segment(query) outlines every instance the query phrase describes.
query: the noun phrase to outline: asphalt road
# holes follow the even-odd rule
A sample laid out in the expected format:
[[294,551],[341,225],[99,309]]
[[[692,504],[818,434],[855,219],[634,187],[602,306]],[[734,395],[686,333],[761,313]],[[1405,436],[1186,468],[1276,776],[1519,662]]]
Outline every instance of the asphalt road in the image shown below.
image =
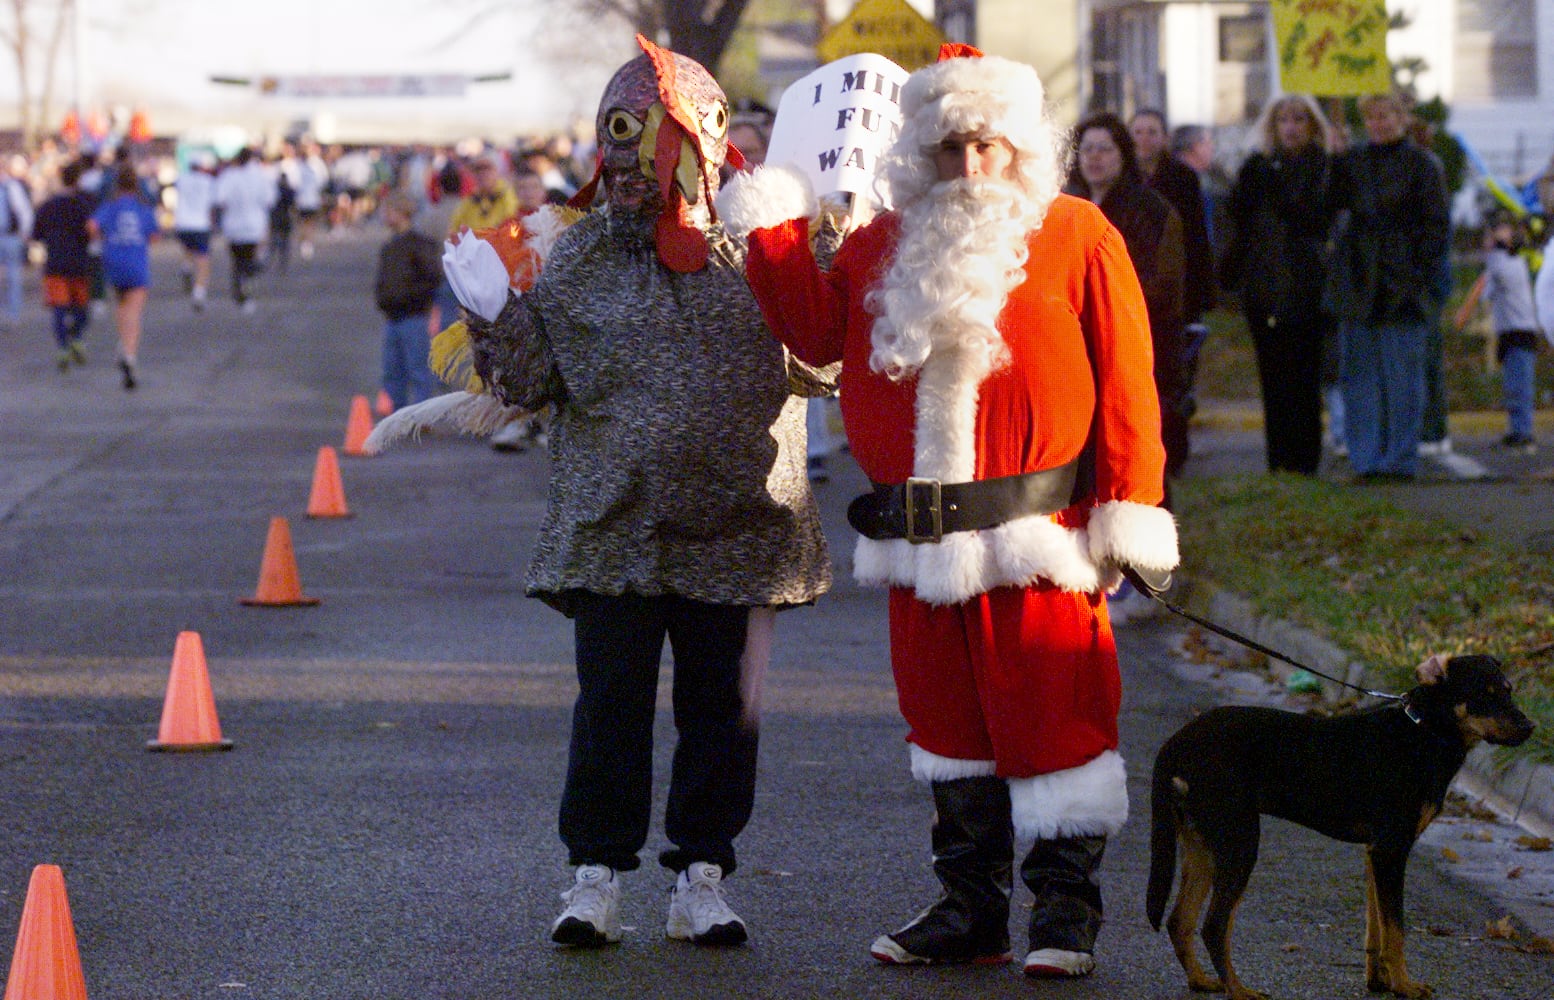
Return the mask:
[[[317,448],[341,444],[351,396],[376,393],[379,322],[369,295],[378,230],[325,242],[312,262],[263,279],[258,313],[244,317],[223,297],[196,315],[180,297],[171,247],[158,250],[138,391],[124,393],[111,366],[111,319],[94,320],[86,367],[57,373],[45,316],[37,306],[0,336],[0,795],[0,936],[11,939],[34,864],[63,867],[88,990],[94,1000],[545,998],[969,997],[1180,998],[1190,995],[1164,935],[1150,932],[1142,912],[1150,760],[1156,747],[1197,709],[1236,696],[1224,685],[1198,684],[1175,625],[1155,619],[1121,632],[1126,691],[1122,727],[1135,817],[1107,851],[1107,916],[1096,975],[1080,983],[1033,984],[1009,968],[907,970],[876,967],[865,949],[935,896],[928,849],[929,795],[911,781],[887,666],[883,595],[849,583],[850,538],[841,511],[863,481],[843,456],[821,495],[840,583],[817,607],[783,614],[766,696],[757,805],[729,896],[753,931],[750,947],[709,952],[663,939],[668,879],[651,858],[664,844],[656,822],[641,871],[627,876],[623,945],[581,955],[553,948],[547,932],[570,876],[554,828],[574,686],[566,621],[521,593],[522,568],[544,502],[545,456],[496,454],[479,441],[435,438],[370,459],[341,458],[350,520],[309,521],[304,514]],[[1237,922],[1236,955],[1244,979],[1283,998],[1363,997],[1361,851],[1270,820],[1258,871]],[[1484,934],[1506,910],[1421,847],[1409,872],[1410,969],[1444,997],[1537,999],[1554,995],[1554,962]],[[201,632],[229,754],[150,754],[176,634],[184,629]],[[303,587],[320,606],[280,610],[239,605],[255,589],[268,520],[289,518]],[[663,769],[674,737],[665,711],[658,734]],[[1504,847],[1505,868],[1547,858]],[[1025,940],[1017,891],[1015,949]],[[227,274],[219,247],[216,288]]]

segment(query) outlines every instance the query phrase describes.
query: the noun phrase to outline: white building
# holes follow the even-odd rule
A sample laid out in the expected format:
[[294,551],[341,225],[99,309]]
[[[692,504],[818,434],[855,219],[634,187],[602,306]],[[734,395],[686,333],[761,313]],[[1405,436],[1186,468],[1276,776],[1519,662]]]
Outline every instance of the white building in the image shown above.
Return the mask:
[[[1221,149],[1235,150],[1246,126],[1278,86],[1271,19],[1267,0],[1019,0],[937,0],[936,13],[947,34],[995,53],[1029,61],[1051,81],[1065,111],[1104,107],[1127,114],[1141,107],[1161,107],[1171,122],[1214,125]],[[1440,96],[1452,110],[1448,128],[1464,137],[1498,176],[1515,182],[1542,171],[1554,155],[1554,0],[1387,0],[1388,11],[1405,16],[1407,26],[1388,33],[1389,57],[1394,61],[1421,59],[1424,65],[1414,82],[1421,98]],[[1070,80],[1074,95],[1071,105],[1064,101]]]

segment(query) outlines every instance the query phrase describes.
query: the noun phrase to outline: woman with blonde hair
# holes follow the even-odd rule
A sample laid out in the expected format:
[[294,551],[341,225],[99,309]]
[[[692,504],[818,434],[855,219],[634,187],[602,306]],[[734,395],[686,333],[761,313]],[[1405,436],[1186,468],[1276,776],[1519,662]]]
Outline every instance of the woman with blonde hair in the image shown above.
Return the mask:
[[1221,283],[1239,291],[1241,308],[1254,341],[1264,407],[1266,453],[1269,470],[1315,475],[1321,459],[1321,372],[1324,339],[1332,338],[1334,324],[1321,305],[1324,276],[1324,245],[1334,213],[1331,194],[1333,130],[1312,97],[1289,93],[1270,100],[1253,128],[1259,146],[1242,165],[1232,190],[1230,210],[1236,236],[1222,264]]

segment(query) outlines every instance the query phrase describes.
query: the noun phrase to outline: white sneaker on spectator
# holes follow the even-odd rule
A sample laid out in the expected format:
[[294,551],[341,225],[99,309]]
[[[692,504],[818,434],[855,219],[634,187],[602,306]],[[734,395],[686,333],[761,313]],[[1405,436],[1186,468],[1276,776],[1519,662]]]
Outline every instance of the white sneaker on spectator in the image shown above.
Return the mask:
[[721,893],[722,868],[718,865],[704,862],[695,862],[679,875],[672,894],[665,934],[671,939],[686,940],[702,945],[736,945],[744,943],[748,937],[745,924],[728,906]]
[[560,944],[581,947],[596,947],[620,941],[621,935],[619,910],[620,890],[613,869],[600,865],[582,865],[575,871],[575,885],[560,896],[568,904],[553,925],[552,940]]

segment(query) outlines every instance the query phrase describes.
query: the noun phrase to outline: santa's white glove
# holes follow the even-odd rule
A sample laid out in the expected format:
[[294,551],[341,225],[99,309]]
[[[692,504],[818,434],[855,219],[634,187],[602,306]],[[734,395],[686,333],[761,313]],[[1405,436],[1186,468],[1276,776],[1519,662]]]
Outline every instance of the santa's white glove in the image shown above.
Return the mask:
[[493,323],[506,303],[510,285],[510,275],[493,246],[465,231],[457,243],[451,240],[445,242],[445,250],[442,260],[444,272],[454,294],[463,308]]

